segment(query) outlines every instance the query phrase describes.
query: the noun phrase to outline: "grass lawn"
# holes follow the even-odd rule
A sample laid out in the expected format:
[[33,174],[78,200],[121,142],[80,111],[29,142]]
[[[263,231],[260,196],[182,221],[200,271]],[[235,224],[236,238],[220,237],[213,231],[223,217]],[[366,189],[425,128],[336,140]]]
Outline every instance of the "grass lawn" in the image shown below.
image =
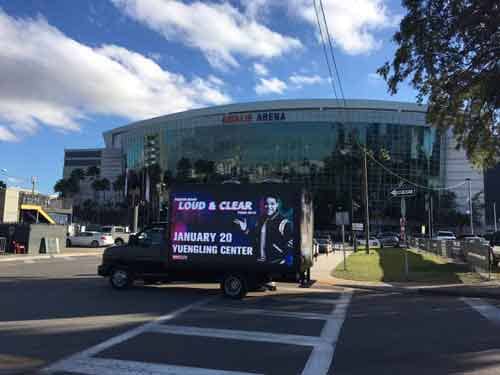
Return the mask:
[[383,249],[370,250],[370,254],[366,254],[364,250],[354,253],[347,258],[347,271],[343,271],[343,263],[340,263],[332,273],[334,277],[345,279],[361,281],[402,282],[406,281],[450,283],[469,283],[482,281],[479,275],[470,271],[467,265],[461,265],[452,263],[448,263],[445,259],[432,254],[410,250],[408,250],[409,276],[407,280],[404,274],[404,250],[395,248],[387,248]]

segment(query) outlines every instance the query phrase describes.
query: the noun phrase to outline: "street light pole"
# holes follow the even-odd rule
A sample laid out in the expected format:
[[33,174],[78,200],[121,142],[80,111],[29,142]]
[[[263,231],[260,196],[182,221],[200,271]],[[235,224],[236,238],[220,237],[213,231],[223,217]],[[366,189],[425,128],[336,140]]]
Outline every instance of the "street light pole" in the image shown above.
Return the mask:
[[470,226],[470,230],[472,235],[474,235],[473,218],[472,206],[471,193],[471,182],[470,178],[467,178],[466,180],[468,184],[468,196],[469,208]]
[[496,233],[498,231],[497,224],[496,206],[496,202],[494,202],[493,205],[494,222],[494,228]]
[[367,167],[367,152],[365,147],[363,150],[364,157],[363,158],[364,185],[365,205],[365,219],[366,223],[365,230],[365,250],[368,255],[369,253],[369,238],[370,234],[369,225],[370,225],[369,220],[369,203],[368,190]]

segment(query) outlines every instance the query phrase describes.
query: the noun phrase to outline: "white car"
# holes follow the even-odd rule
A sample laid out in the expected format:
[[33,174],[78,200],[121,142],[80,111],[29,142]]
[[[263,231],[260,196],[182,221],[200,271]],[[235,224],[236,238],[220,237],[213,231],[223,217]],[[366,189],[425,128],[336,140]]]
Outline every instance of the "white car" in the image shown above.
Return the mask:
[[73,246],[94,247],[99,247],[110,246],[114,244],[114,241],[112,235],[99,232],[85,231],[87,232],[82,232],[74,236],[67,237],[66,246],[69,247]]
[[456,240],[456,237],[454,233],[450,231],[438,231],[436,236],[435,237],[436,240]]
[[[369,241],[369,247],[372,248],[381,248],[381,244],[379,240],[377,238],[373,237],[370,236]],[[365,246],[366,242],[366,239],[362,237],[360,239],[358,236],[357,241],[358,247],[360,247]]]

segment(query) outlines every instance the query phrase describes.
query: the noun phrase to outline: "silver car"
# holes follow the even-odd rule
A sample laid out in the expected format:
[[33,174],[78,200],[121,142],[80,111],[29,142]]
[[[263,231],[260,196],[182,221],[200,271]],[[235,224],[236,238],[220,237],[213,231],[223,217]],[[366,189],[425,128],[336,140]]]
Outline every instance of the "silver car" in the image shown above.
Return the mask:
[[67,239],[66,244],[67,247],[75,246],[90,247],[99,247],[110,246],[114,244],[113,237],[109,234],[104,234],[100,232],[87,231],[85,232],[81,232],[73,236],[69,236]]

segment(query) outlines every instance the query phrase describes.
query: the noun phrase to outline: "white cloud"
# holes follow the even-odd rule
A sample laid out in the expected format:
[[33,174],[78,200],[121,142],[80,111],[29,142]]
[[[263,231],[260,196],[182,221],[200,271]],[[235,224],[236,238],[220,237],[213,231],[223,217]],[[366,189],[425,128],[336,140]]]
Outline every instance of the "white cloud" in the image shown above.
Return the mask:
[[255,92],[259,95],[271,94],[272,93],[278,94],[282,94],[288,87],[286,83],[274,77],[269,79],[263,78],[259,79],[260,83],[255,86]]
[[198,1],[188,3],[178,0],[112,0],[115,6],[131,17],[163,35],[166,39],[174,41],[181,41],[191,47],[196,48],[202,51],[212,66],[220,68],[234,67],[239,65],[236,59],[237,55],[253,58],[270,58],[277,57],[302,46],[301,42],[297,39],[279,34],[273,31],[253,18],[261,5],[267,3],[256,0],[250,0],[247,9],[247,13],[243,13],[227,2],[220,2],[210,3]]
[[[376,32],[385,28],[394,27],[399,20],[399,16],[391,15],[385,3],[385,0],[324,0],[323,3],[329,30],[334,43],[347,53],[353,55],[367,53],[380,47],[381,41],[376,38]],[[305,20],[317,28],[317,22],[313,0],[288,0],[288,6],[289,12],[296,15]]]
[[17,137],[8,129],[2,126],[0,126],[0,141],[16,141],[17,139]]
[[196,77],[191,80],[163,69],[154,61],[140,54],[115,45],[107,45],[97,48],[91,48],[67,37],[42,19],[15,19],[0,11],[0,141],[14,141],[21,134],[33,134],[41,124],[65,131],[74,131],[80,128],[79,121],[93,114],[119,115],[131,120],[136,120],[207,105],[228,103],[230,99],[221,89],[223,82],[215,77],[207,79]]
[[318,75],[312,75],[308,76],[308,75],[295,74],[291,76],[290,75],[289,81],[294,85],[299,88],[300,88],[306,85],[311,85],[320,84],[324,82],[326,80]]
[[270,73],[269,72],[266,66],[262,64],[258,63],[254,63],[253,66],[254,71],[256,75],[261,76],[266,76]]
[[275,0],[240,0],[245,10],[246,15],[252,18],[256,19],[260,17],[266,16],[270,12],[271,1],[277,1]]

